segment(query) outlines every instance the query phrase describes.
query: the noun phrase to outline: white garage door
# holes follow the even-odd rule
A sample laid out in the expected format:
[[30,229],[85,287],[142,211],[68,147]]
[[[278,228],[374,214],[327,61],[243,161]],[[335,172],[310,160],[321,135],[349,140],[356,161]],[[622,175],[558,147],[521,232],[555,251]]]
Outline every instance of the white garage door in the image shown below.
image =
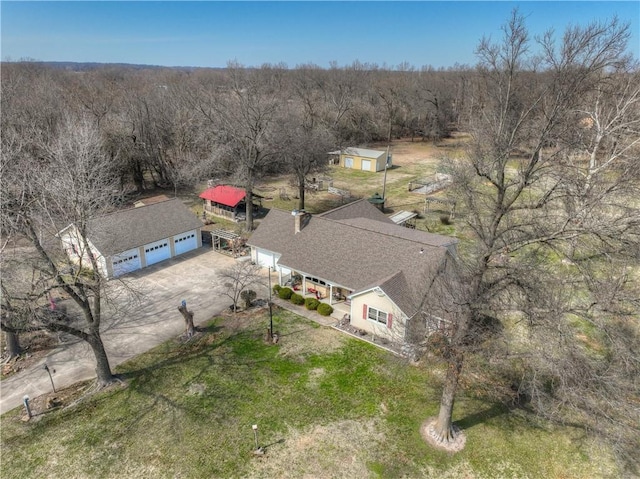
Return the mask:
[[346,157],[344,160],[344,167],[347,168],[353,168],[353,162],[354,162],[353,158],[349,157]]
[[257,250],[257,264],[264,267],[270,267],[275,268],[275,261],[274,254],[270,252],[259,250]]
[[171,257],[171,253],[168,240],[164,239],[144,246],[146,263],[148,267],[149,266],[169,258]]
[[182,234],[174,237],[174,247],[176,256],[187,252],[193,250],[197,248],[198,244],[196,236],[196,231],[194,230],[187,233]]
[[119,254],[112,257],[113,273],[113,277],[118,277],[127,273],[137,270],[141,268],[141,263],[138,250],[137,248]]
[[361,162],[361,169],[364,171],[371,171],[371,160],[364,160],[364,158]]

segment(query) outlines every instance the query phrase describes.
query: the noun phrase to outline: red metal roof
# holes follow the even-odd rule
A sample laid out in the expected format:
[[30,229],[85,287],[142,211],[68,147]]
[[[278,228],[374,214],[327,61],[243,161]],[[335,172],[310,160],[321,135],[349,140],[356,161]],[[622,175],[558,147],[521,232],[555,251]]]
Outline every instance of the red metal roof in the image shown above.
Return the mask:
[[245,198],[245,190],[226,185],[220,185],[215,187],[209,188],[199,195],[200,198],[231,207],[235,207],[241,201]]

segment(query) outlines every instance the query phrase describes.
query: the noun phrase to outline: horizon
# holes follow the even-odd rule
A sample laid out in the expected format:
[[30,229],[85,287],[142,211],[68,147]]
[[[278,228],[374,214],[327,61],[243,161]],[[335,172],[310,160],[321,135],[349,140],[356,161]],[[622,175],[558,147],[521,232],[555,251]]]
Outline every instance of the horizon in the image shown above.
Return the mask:
[[152,2],[24,2],[4,1],[0,3],[1,33],[1,61],[6,62],[22,61],[115,64],[156,67],[191,68],[226,68],[230,61],[246,67],[285,64],[289,70],[309,63],[325,69],[332,66],[347,67],[357,62],[390,70],[404,67],[444,69],[476,65],[474,49],[483,36],[496,40],[511,11],[517,7],[524,17],[532,40],[549,29],[554,29],[558,38],[569,25],[586,25],[594,21],[605,21],[617,16],[621,22],[630,24],[629,53],[638,59],[640,55],[640,2],[626,1],[515,2],[511,1],[478,2],[470,1],[436,2],[252,2]]

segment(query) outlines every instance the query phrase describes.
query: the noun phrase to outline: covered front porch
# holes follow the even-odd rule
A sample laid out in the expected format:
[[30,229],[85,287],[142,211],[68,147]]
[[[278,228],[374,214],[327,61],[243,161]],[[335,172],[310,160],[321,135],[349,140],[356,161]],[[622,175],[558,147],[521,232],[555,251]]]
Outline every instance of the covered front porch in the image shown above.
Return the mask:
[[315,277],[309,274],[289,269],[280,265],[277,269],[278,275],[278,283],[282,286],[289,287],[299,294],[306,298],[311,297],[328,304],[334,308],[333,316],[341,318],[346,314],[350,314],[351,308],[351,303],[348,297],[354,291],[341,285],[336,284],[324,279]]

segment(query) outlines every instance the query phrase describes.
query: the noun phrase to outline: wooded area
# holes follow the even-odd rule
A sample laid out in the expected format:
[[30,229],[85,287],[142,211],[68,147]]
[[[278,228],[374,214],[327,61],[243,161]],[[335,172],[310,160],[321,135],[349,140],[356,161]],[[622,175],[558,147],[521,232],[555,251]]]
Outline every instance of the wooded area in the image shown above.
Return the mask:
[[[532,40],[521,17],[516,11],[504,26],[504,37],[495,43],[483,38],[477,49],[479,65],[445,70],[386,69],[356,62],[344,67],[266,65],[252,70],[233,63],[223,70],[133,69],[106,66],[87,71],[60,70],[32,62],[2,63],[2,242],[25,237],[37,252],[28,268],[33,280],[23,281],[25,265],[13,265],[3,259],[2,330],[12,334],[38,324],[78,336],[92,344],[98,363],[98,379],[107,383],[112,375],[99,339],[101,279],[97,273],[68,274],[64,262],[47,242],[61,227],[73,222],[82,229],[89,217],[118,207],[127,193],[162,186],[181,189],[213,177],[243,187],[247,193],[247,231],[252,229],[251,199],[257,180],[266,175],[289,175],[299,188],[300,208],[304,208],[305,180],[326,167],[327,151],[400,137],[436,142],[455,131],[466,131],[473,138],[464,159],[446,158],[441,168],[454,179],[448,195],[456,204],[462,243],[455,266],[437,283],[413,285],[425,293],[422,309],[449,319],[454,326],[439,347],[447,367],[441,410],[431,432],[439,443],[454,442],[457,433],[452,426],[454,400],[465,358],[487,358],[513,386],[523,404],[552,419],[571,422],[608,439],[623,464],[634,465],[640,433],[639,264],[640,254],[640,72],[637,61],[626,54],[629,29],[615,20],[569,29],[559,38],[551,33]],[[75,329],[43,308],[52,292],[62,290],[81,307],[86,326]],[[416,341],[434,352],[433,339]]]

